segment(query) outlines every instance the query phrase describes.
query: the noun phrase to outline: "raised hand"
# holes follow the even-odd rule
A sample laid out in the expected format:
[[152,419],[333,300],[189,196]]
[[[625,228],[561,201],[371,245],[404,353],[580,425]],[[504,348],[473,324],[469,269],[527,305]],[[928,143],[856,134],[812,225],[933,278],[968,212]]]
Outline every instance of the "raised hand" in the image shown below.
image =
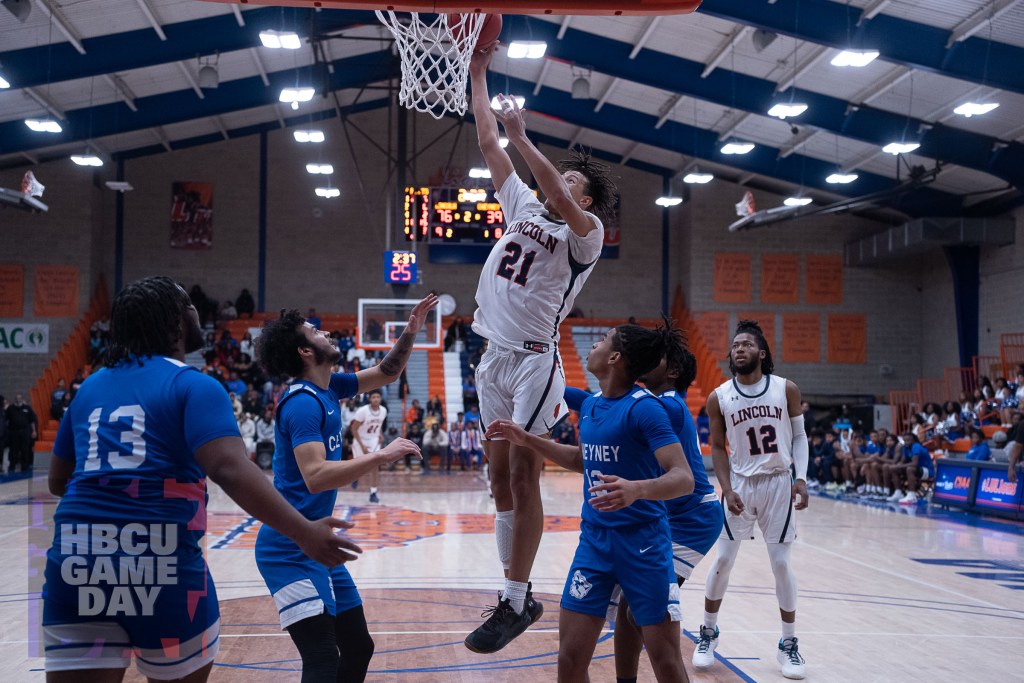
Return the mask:
[[398,438],[393,441],[387,446],[378,452],[379,457],[387,464],[403,459],[408,454],[417,456],[422,460],[420,447],[410,440],[403,438]]
[[309,523],[306,530],[301,539],[296,539],[297,544],[308,557],[328,567],[333,567],[340,564],[357,559],[362,550],[359,546],[343,535],[336,533],[335,529],[349,529],[354,525],[350,522],[330,517],[326,517]]
[[406,331],[414,335],[418,333],[423,327],[427,318],[428,313],[436,307],[438,303],[438,298],[436,294],[430,293],[419,302],[412,310],[407,326]]
[[517,100],[511,96],[503,93],[497,95],[498,102],[501,108],[494,112],[495,117],[501,122],[505,130],[507,136],[511,139],[520,139],[526,136],[525,127],[525,117],[523,111],[519,106]]

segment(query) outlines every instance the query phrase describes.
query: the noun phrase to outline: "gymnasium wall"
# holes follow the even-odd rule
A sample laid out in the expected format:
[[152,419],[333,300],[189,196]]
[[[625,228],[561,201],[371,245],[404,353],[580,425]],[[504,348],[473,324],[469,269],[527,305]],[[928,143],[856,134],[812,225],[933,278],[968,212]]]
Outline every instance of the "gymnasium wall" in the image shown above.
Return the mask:
[[1021,303],[1024,298],[1024,206],[1009,214],[1016,219],[1016,244],[1000,247],[984,247],[981,252],[980,275],[981,279],[979,317],[979,352],[983,355],[998,355],[1000,334],[1006,332],[1024,332],[1024,308]]

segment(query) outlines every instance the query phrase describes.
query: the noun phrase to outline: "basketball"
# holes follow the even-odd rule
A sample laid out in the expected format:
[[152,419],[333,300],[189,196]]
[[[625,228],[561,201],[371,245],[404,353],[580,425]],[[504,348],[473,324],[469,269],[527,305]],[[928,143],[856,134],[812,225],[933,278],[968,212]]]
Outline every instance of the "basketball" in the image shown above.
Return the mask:
[[[484,19],[482,27],[477,42],[476,47],[474,51],[479,51],[487,48],[491,46],[497,41],[501,31],[502,25],[502,16],[499,14],[487,14]],[[462,37],[463,29],[462,20],[465,15],[455,14],[448,14],[448,24],[453,37],[457,40]]]

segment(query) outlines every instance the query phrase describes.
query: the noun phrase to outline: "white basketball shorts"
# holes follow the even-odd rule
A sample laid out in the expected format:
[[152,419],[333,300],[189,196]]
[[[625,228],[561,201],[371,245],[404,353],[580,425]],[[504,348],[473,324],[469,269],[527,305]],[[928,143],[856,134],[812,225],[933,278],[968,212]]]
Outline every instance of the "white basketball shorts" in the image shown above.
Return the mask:
[[792,488],[792,479],[789,471],[745,477],[732,473],[731,478],[734,491],[739,494],[744,506],[744,511],[739,515],[735,515],[730,512],[723,497],[722,503],[725,519],[723,529],[720,537],[732,540],[745,540],[753,538],[753,525],[757,522],[766,543],[783,543],[793,541],[796,537],[795,521],[793,517]]
[[480,408],[482,428],[499,419],[511,420],[532,434],[546,435],[567,412],[563,398],[565,387],[564,373],[557,348],[546,353],[512,350],[490,343],[476,371],[476,379]]

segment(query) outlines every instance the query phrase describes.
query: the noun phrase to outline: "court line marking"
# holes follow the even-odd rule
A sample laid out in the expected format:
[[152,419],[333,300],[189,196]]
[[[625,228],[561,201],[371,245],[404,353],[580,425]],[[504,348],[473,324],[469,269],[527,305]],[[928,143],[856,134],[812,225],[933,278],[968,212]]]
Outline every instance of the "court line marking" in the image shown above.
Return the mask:
[[1005,609],[1001,606],[948,588],[943,586],[918,579],[908,575],[889,570],[851,558],[847,556],[801,540],[800,545],[817,550],[821,552],[844,560],[857,565],[897,578],[908,581],[932,590],[939,590],[972,602],[979,606],[984,605],[1000,610]]
[[20,527],[22,528],[17,528],[7,532],[0,534],[0,539],[5,538],[12,535],[26,531],[26,527]]
[[[834,632],[807,631],[801,630],[801,637],[808,636],[907,636],[937,638],[1019,640],[1024,641],[1024,636],[1009,636],[982,634],[941,633],[897,632],[879,632],[875,631],[863,632],[852,631]],[[408,631],[369,631],[370,635],[464,635],[472,632],[467,630],[444,631],[438,630],[412,630]],[[291,637],[287,632],[276,632],[272,633],[242,634],[219,634],[223,638]],[[766,634],[776,634],[777,630],[742,630],[730,629],[729,633],[757,635]],[[558,629],[530,629],[523,634],[558,634]],[[26,643],[30,641],[6,641],[6,643]],[[601,633],[614,633],[609,629],[602,629]]]

